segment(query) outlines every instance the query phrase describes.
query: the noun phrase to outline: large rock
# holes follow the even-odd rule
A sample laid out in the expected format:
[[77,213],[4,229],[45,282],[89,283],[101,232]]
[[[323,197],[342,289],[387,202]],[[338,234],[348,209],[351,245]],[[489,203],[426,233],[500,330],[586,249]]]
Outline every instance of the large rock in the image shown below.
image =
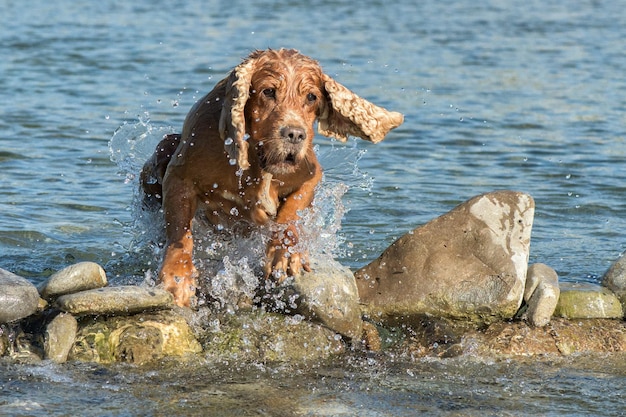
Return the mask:
[[362,337],[363,327],[360,302],[354,276],[350,269],[329,258],[323,262],[313,259],[311,263],[312,272],[300,274],[284,285],[275,289],[264,297],[266,304],[276,306],[274,310],[286,313],[294,312],[301,314],[309,320],[316,321],[341,334],[351,339],[359,341]]
[[103,363],[124,362],[143,364],[168,357],[181,357],[200,353],[202,349],[184,318],[169,309],[156,312],[139,314],[132,316],[116,316],[84,317],[79,320],[79,328],[75,342],[69,354],[69,359],[74,360]]
[[529,195],[511,191],[501,191],[478,196],[460,205],[448,213],[409,233],[395,242],[376,260],[355,273],[360,297],[370,318],[378,320],[408,321],[423,314],[462,319],[485,323],[511,317],[517,312],[522,300],[529,256],[530,237],[534,213],[534,201]]
[[150,310],[169,308],[173,305],[173,296],[168,292],[159,288],[147,288],[136,286],[120,286],[118,287],[108,287],[81,292],[73,294],[63,295],[56,300],[56,305],[60,310],[77,315],[88,314],[92,315],[109,314],[132,314]]
[[532,265],[528,268],[524,298],[528,306],[526,314],[529,322],[534,326],[544,326],[548,324],[555,310],[560,294],[560,289],[558,283],[558,276],[555,270],[544,264],[539,263]]
[[561,293],[554,314],[556,316],[571,319],[612,318],[622,318],[624,314],[620,301],[615,294],[608,289],[599,285],[583,282],[579,283],[561,283],[560,286]]
[[39,294],[36,287],[27,280],[4,269],[0,269],[0,324],[12,322],[34,314],[37,310],[39,305]]
[[82,262],[69,266],[59,271],[52,275],[42,284],[38,288],[42,298],[49,299],[59,296],[103,287],[107,285],[106,273],[101,266],[93,262]]
[[625,310],[626,308],[626,252],[623,252],[607,271],[604,276],[602,281],[603,285],[612,290],[619,298]]

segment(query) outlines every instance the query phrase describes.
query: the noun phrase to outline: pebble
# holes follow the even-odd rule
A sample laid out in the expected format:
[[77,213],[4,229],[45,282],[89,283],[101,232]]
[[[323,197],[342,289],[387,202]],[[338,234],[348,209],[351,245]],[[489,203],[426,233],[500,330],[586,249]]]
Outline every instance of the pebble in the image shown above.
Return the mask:
[[7,323],[15,321],[34,314],[38,309],[40,298],[36,287],[24,278],[0,268],[0,323]]
[[538,263],[530,266],[527,273],[526,288],[524,294],[524,298],[528,305],[527,318],[531,325],[538,327],[542,327],[548,324],[555,310],[560,294],[557,271],[544,264]]
[[70,314],[64,313],[60,313],[47,325],[44,338],[44,346],[45,358],[57,363],[62,363],[66,362],[69,353],[75,341],[78,328],[78,324],[76,318]]
[[109,314],[113,315],[120,314],[132,314],[146,311],[147,310],[155,310],[173,307],[173,296],[168,292],[159,288],[149,288],[134,286],[119,286],[117,287],[107,287],[85,291],[77,293],[64,295],[60,297],[56,300],[56,306],[61,310],[72,314],[81,315],[87,314],[90,315]]
[[59,296],[103,287],[107,285],[106,273],[102,267],[96,263],[92,262],[82,262],[69,266],[59,271],[52,275],[38,288],[42,298],[49,299],[55,298]]
[[626,251],[620,255],[620,256],[611,266],[607,271],[603,277],[602,284],[613,291],[620,299],[625,309],[626,309]]
[[560,317],[571,319],[580,319],[601,318],[610,319],[623,318],[623,310],[620,302],[616,295],[607,288],[594,284],[582,282],[584,283],[560,283],[560,297],[554,315]]

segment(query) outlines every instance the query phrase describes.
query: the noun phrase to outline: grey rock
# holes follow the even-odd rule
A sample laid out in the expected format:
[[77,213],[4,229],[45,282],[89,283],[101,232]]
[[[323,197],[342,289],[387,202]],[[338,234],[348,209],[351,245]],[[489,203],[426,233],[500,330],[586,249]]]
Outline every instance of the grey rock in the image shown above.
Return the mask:
[[70,314],[64,313],[60,313],[50,321],[46,327],[44,342],[45,359],[49,359],[57,363],[62,363],[66,362],[69,353],[75,341],[77,332],[78,324],[76,318]]
[[104,314],[132,314],[150,310],[169,308],[173,307],[173,296],[168,292],[159,288],[147,288],[135,286],[120,286],[116,287],[108,287],[80,292],[73,294],[63,295],[56,300],[56,306],[61,310],[69,313],[78,315],[85,314],[95,315]]
[[558,276],[555,270],[544,264],[539,263],[531,265],[528,269],[524,298],[528,304],[527,317],[530,323],[534,326],[541,327],[548,324],[555,310],[559,297],[560,291],[558,283]]
[[582,282],[580,283],[560,283],[560,297],[555,311],[554,316],[572,319],[580,319],[603,318],[608,319],[623,318],[624,314],[623,309],[619,300],[615,294],[607,288],[591,283]]
[[429,315],[470,320],[476,322],[487,323],[511,317],[516,313],[521,303],[526,279],[531,231],[534,213],[534,201],[528,194],[510,191],[499,191],[478,196],[460,205],[448,213],[410,232],[396,241],[376,260],[355,273],[359,295],[367,313],[374,320],[410,320],[421,315]]
[[624,309],[626,309],[626,251],[620,255],[620,256],[611,266],[604,275],[602,280],[602,284],[614,292],[619,297]]
[[0,323],[7,323],[15,321],[34,314],[38,308],[40,298],[36,287],[24,278],[0,268]]
[[106,273],[102,267],[96,263],[92,262],[81,262],[70,266],[59,271],[52,275],[38,288],[42,298],[49,299],[64,295],[103,287],[107,285]]
[[312,272],[306,272],[288,280],[283,284],[264,295],[264,304],[270,307],[270,310],[287,314],[294,313],[300,314],[308,319],[322,324],[330,329],[351,339],[360,340],[363,333],[360,303],[354,276],[350,269],[329,258],[322,261],[315,259],[311,260]]
[[318,321],[333,330],[352,339],[359,340],[362,336],[362,324],[361,311],[358,292],[354,276],[350,269],[333,261],[327,261],[322,264],[313,260],[311,263],[313,272],[301,274],[294,279],[294,289],[301,297],[298,311],[306,317],[312,320]]

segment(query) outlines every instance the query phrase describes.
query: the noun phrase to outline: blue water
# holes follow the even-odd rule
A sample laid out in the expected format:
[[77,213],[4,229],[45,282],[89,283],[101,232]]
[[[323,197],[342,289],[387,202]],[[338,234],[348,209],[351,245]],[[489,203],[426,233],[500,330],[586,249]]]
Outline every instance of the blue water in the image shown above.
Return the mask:
[[[138,233],[133,220],[136,171],[159,132],[179,129],[190,106],[253,49],[293,47],[319,60],[326,72],[362,96],[405,115],[405,123],[377,145],[355,140],[344,146],[319,137],[319,150],[327,167],[326,184],[343,183],[350,188],[342,200],[346,210],[337,239],[343,242],[335,256],[354,269],[377,257],[393,240],[477,194],[498,189],[514,189],[532,194],[537,204],[531,247],[531,262],[544,262],[556,269],[561,280],[597,282],[614,259],[626,249],[626,95],[625,14],[620,2],[497,1],[416,2],[405,0],[390,3],[368,0],[359,2],[249,1],[37,1],[0,3],[0,266],[37,282],[70,263],[89,259],[105,265],[110,277],[121,281],[142,276],[155,262],[134,244]],[[583,375],[563,393],[570,414],[609,414],[607,404],[591,412],[582,398],[599,380],[594,374]],[[148,133],[142,148],[110,146],[115,131]],[[550,409],[553,399],[538,398],[538,414]],[[398,400],[377,384],[383,404]],[[438,397],[444,411],[449,399]],[[506,412],[507,404],[489,410]],[[383,407],[378,415],[394,415]],[[109,415],[125,415],[113,409]],[[345,168],[335,166],[345,159]]]

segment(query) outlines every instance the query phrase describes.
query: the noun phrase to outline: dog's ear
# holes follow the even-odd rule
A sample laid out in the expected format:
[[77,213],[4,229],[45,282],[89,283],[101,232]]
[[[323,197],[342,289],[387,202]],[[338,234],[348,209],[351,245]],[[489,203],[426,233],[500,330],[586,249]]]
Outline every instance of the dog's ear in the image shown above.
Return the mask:
[[249,58],[233,69],[226,82],[225,95],[219,122],[219,132],[225,148],[233,165],[236,163],[241,169],[245,170],[249,168],[248,153],[248,144],[246,136],[245,116],[244,111],[246,103],[249,97],[249,93],[252,75],[254,71],[256,60],[252,58]]
[[402,124],[404,118],[401,113],[389,111],[370,102],[360,97],[324,73],[323,78],[323,86],[326,93],[326,101],[321,110],[318,119],[318,130],[320,134],[338,139],[345,142],[349,136],[355,136],[376,143],[382,141],[388,132]]

